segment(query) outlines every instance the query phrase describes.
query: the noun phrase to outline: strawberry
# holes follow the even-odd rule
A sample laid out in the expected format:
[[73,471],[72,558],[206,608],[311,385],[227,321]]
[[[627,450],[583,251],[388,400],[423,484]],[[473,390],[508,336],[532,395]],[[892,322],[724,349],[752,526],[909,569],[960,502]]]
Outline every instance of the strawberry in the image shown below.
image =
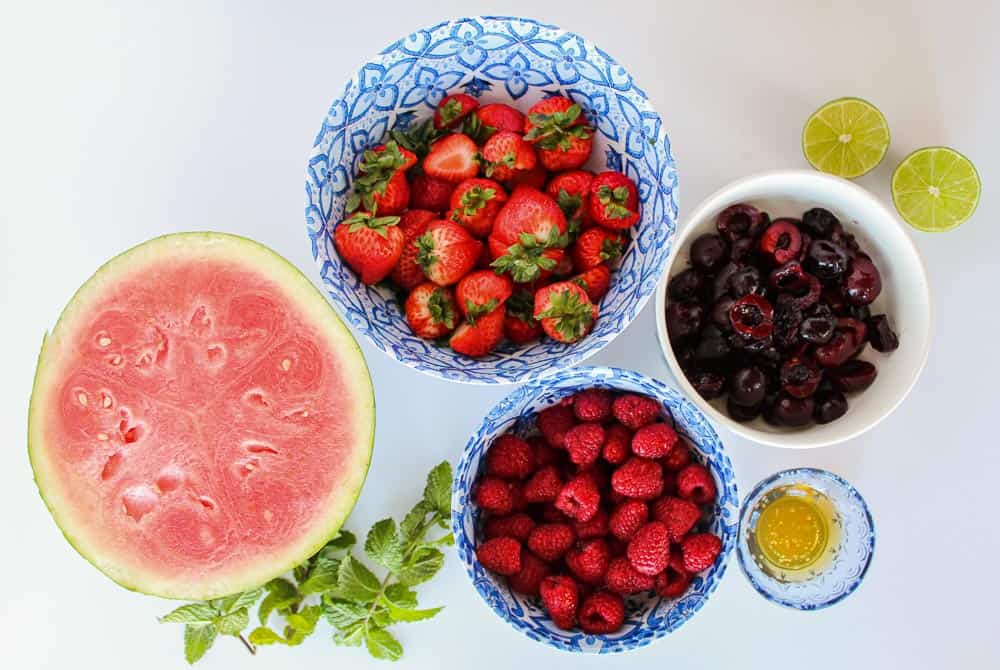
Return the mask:
[[523,497],[526,503],[540,503],[555,502],[563,486],[563,482],[556,467],[551,464],[536,471],[525,484],[523,490]]
[[475,98],[467,94],[459,93],[445,96],[438,105],[434,115],[434,127],[439,130],[456,127],[461,122],[479,106]]
[[515,485],[502,479],[490,476],[480,478],[473,496],[476,504],[485,511],[502,515],[509,514],[518,504],[519,491]]
[[651,500],[660,496],[663,489],[663,483],[662,468],[658,462],[633,456],[616,469],[611,478],[612,488],[619,493],[629,498],[644,500]]
[[448,218],[462,225],[475,237],[486,238],[492,230],[494,219],[507,199],[507,195],[501,185],[490,179],[474,178],[460,182],[451,195],[450,200],[451,213]]
[[509,273],[516,283],[527,283],[543,278],[545,274],[555,269],[564,253],[563,249],[568,242],[565,217],[554,201],[539,190],[522,185],[515,190],[494,220],[494,227],[489,239],[490,250],[495,259],[493,267],[501,271]]
[[578,219],[582,224],[589,215],[589,209],[586,204],[589,197],[589,187],[593,177],[591,172],[583,170],[572,170],[555,175],[546,187],[546,193],[554,199],[563,211],[568,221]]
[[510,179],[504,181],[504,184],[510,192],[519,186],[528,186],[540,190],[544,187],[548,176],[548,173],[542,165],[536,164],[534,169],[523,171],[516,171]]
[[658,521],[652,521],[641,527],[634,535],[628,545],[627,556],[630,563],[640,573],[651,576],[655,576],[666,568],[669,560],[670,546],[669,534],[666,525]]
[[710,503],[715,499],[717,491],[714,480],[710,472],[703,465],[696,463],[691,463],[677,473],[677,488],[680,496],[699,505],[704,505]]
[[571,573],[582,582],[586,584],[599,585],[603,583],[610,558],[610,551],[606,541],[602,538],[596,538],[581,542],[578,546],[572,548],[565,554],[565,562]]
[[612,400],[610,392],[605,389],[594,388],[578,392],[572,397],[574,414],[579,421],[605,422],[611,419],[611,404]]
[[372,204],[372,211],[384,216],[399,215],[407,209],[410,198],[410,186],[403,171],[399,170],[388,180],[375,189],[371,194]]
[[626,557],[618,556],[610,561],[605,578],[605,582],[608,589],[621,595],[631,595],[653,589],[655,585],[654,577],[641,573],[634,569]]
[[578,538],[582,540],[607,536],[608,532],[608,515],[603,509],[599,509],[597,513],[589,520],[585,522],[576,521],[573,525],[574,530]]
[[483,542],[476,548],[476,558],[484,568],[492,572],[506,576],[514,575],[521,570],[521,543],[511,537],[500,537]]
[[678,440],[677,442],[667,455],[662,460],[663,467],[668,470],[674,472],[680,471],[692,461],[692,457],[691,452],[684,440]]
[[635,534],[647,521],[649,517],[649,509],[643,501],[628,499],[620,504],[614,509],[609,518],[609,529],[612,535],[624,542],[630,541]]
[[667,568],[656,577],[655,589],[658,595],[664,598],[676,598],[686,593],[691,581],[691,576],[685,568],[682,553],[678,550],[672,548]]
[[584,290],[591,301],[596,304],[606,295],[610,288],[611,273],[607,266],[599,265],[588,270],[574,277],[570,281],[579,286]]
[[522,542],[526,542],[536,524],[526,513],[515,513],[504,516],[492,516],[484,523],[483,534],[486,539],[506,536],[515,538]]
[[521,134],[524,123],[524,116],[520,111],[508,105],[500,103],[491,103],[476,109],[468,119],[463,130],[481,144],[488,140],[496,131],[508,131]]
[[710,533],[700,533],[685,537],[681,543],[681,550],[685,569],[692,574],[705,570],[711,567],[720,553],[722,548],[721,540],[716,536]]
[[377,153],[398,151],[403,158],[403,162],[398,169],[404,171],[408,170],[416,164],[418,160],[416,154],[409,150],[398,145],[399,144],[392,140],[390,142],[376,146],[373,151]]
[[541,322],[542,328],[549,337],[560,342],[571,343],[582,339],[590,330],[598,315],[598,310],[581,287],[571,282],[559,282],[543,288],[536,293],[534,317]]
[[579,603],[579,588],[576,582],[572,577],[562,575],[546,577],[540,584],[539,591],[543,605],[555,625],[562,629],[572,629],[575,624]]
[[612,411],[616,419],[624,426],[634,431],[652,422],[660,416],[660,407],[657,401],[645,396],[634,394],[624,394],[615,398],[612,404]]
[[564,253],[558,261],[556,266],[552,271],[552,278],[560,280],[565,279],[574,273],[574,266],[572,258],[569,254]]
[[338,253],[346,264],[359,274],[364,284],[374,284],[386,278],[398,262],[403,252],[404,234],[398,227],[399,216],[377,216],[363,211],[355,213],[337,226],[334,232],[334,242]]
[[382,215],[397,215],[406,209],[410,195],[409,186],[404,173],[409,158],[405,156],[396,142],[391,141],[373,150],[366,150],[363,154],[358,173],[353,182],[353,191],[346,201],[346,210],[351,213],[359,208]]
[[527,550],[522,550],[521,559],[521,570],[517,573],[508,577],[508,583],[514,592],[530,596],[538,596],[540,591],[540,585],[544,579],[550,576],[552,571],[548,564]]
[[565,436],[568,430],[574,426],[576,422],[571,407],[562,404],[558,404],[541,411],[538,415],[536,422],[537,427],[550,446],[561,449],[565,447]]
[[631,444],[632,453],[643,458],[656,459],[666,456],[676,443],[678,439],[677,432],[667,423],[653,423],[639,429],[633,436]]
[[488,474],[498,477],[510,479],[524,479],[531,475],[535,469],[534,450],[526,441],[512,434],[504,434],[495,440],[486,455],[486,470]]
[[[570,99],[563,96],[549,96],[535,103],[529,110],[523,126],[524,135],[533,134],[539,121],[552,127],[543,128],[550,134],[556,134],[563,130],[577,126],[586,126],[586,120],[581,114],[581,108]],[[532,115],[542,115],[533,119]],[[535,135],[544,134],[541,130]],[[531,139],[539,139],[535,137]]]
[[585,475],[577,475],[564,485],[556,498],[555,507],[569,517],[577,521],[586,522],[593,518],[599,510],[600,498],[600,493],[593,479]]
[[404,244],[402,253],[396,267],[392,270],[390,277],[398,286],[406,290],[411,290],[427,280],[423,270],[416,262],[419,249],[415,243],[415,239],[424,233],[429,223],[436,219],[436,215],[430,211],[418,209],[410,209],[402,214],[398,226],[404,234]]
[[456,185],[451,182],[424,174],[418,174],[413,177],[411,188],[410,207],[417,209],[423,209],[438,213],[443,212],[449,207],[450,197]]
[[546,169],[553,172],[580,168],[590,158],[593,142],[593,128],[586,124],[580,106],[565,97],[554,96],[540,101],[530,108],[524,127],[524,139],[536,145],[539,151],[539,159]]
[[640,217],[638,209],[638,194],[634,182],[625,175],[619,172],[608,171],[598,174],[590,184],[588,204],[592,221],[608,228],[617,229],[626,229],[637,223]]
[[631,454],[631,446],[630,448],[632,434],[628,429],[621,425],[616,423],[611,425],[606,428],[605,442],[602,448],[602,458],[611,465],[618,465],[624,462]]
[[565,447],[572,462],[579,466],[594,464],[600,456],[605,437],[605,431],[599,423],[582,423],[570,429],[565,435]]
[[560,559],[572,546],[577,538],[571,526],[563,523],[538,524],[532,531],[527,542],[529,549],[542,559],[549,562],[554,562]]
[[589,160],[593,146],[593,138],[591,132],[582,137],[571,136],[551,142],[552,146],[547,146],[545,139],[537,144],[538,162],[550,172],[579,169]]
[[521,345],[537,340],[543,332],[540,324],[532,317],[533,305],[533,297],[530,292],[522,290],[513,293],[506,303],[506,317],[504,323],[504,335],[506,339],[515,344]]
[[435,340],[451,332],[456,326],[459,318],[457,306],[451,289],[438,286],[431,282],[425,282],[412,290],[405,301],[405,314],[407,322],[414,334],[424,339]]
[[598,591],[586,597],[580,606],[578,617],[580,627],[587,635],[606,635],[614,633],[620,629],[624,623],[625,611],[623,599],[620,595],[606,591]]
[[518,133],[506,131],[499,131],[488,139],[482,149],[481,158],[486,176],[501,181],[510,180],[517,172],[533,170],[536,166],[537,158],[534,148],[523,139]]
[[701,517],[701,511],[698,506],[690,501],[670,496],[666,496],[654,502],[651,509],[652,515],[654,519],[663,523],[667,527],[670,540],[675,543],[679,543],[682,539],[693,527]]
[[503,337],[503,326],[505,313],[502,308],[497,308],[491,312],[478,316],[474,322],[466,321],[459,326],[450,338],[449,343],[452,349],[461,354],[471,357],[481,357],[489,353],[499,345]]
[[581,272],[615,260],[622,255],[627,239],[621,232],[612,231],[599,227],[593,227],[581,232],[571,252],[576,269]]
[[459,308],[469,322],[474,323],[477,318],[485,314],[492,312],[503,305],[513,292],[513,283],[509,277],[497,274],[491,270],[478,270],[464,276],[459,282],[456,288],[456,296]]
[[450,221],[439,220],[429,224],[424,234],[417,238],[418,254],[416,260],[431,281],[441,286],[445,286],[456,283],[474,267],[481,250],[481,243],[473,238],[462,226]]
[[474,141],[466,135],[460,134],[452,134],[444,137],[434,143],[431,148],[422,165],[424,171],[427,175],[455,183],[477,176],[479,168],[476,158],[478,149]]

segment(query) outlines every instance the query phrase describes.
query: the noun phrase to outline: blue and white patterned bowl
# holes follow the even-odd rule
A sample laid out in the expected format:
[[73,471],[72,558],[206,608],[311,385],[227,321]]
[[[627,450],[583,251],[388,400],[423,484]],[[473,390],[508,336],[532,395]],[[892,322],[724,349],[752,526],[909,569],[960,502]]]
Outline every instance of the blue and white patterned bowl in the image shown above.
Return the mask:
[[[529,638],[566,651],[597,653],[623,652],[643,646],[677,629],[702,607],[725,573],[727,557],[737,542],[739,502],[732,466],[714,429],[701,411],[675,390],[658,381],[632,371],[605,367],[580,367],[532,381],[516,389],[492,409],[467,444],[456,471],[452,500],[452,526],[459,555],[476,590],[495,613]],[[479,537],[480,512],[471,500],[470,493],[479,475],[485,453],[495,438],[509,431],[525,433],[533,426],[535,414],[580,390],[595,387],[638,393],[655,398],[661,403],[664,415],[681,435],[685,436],[695,448],[697,459],[708,467],[715,478],[718,494],[710,530],[723,540],[722,553],[712,568],[694,579],[688,592],[679,599],[667,599],[646,595],[626,598],[626,619],[623,628],[615,634],[599,636],[559,629],[550,620],[538,600],[512,592],[504,580],[483,569],[474,556]]]
[[[667,134],[643,91],[633,83],[631,75],[607,53],[577,35],[530,19],[507,17],[477,17],[449,21],[416,31],[392,44],[360,68],[328,110],[315,141],[306,172],[306,226],[313,254],[329,297],[347,321],[383,351],[408,366],[448,380],[475,383],[515,383],[576,364],[598,352],[633,320],[655,289],[671,247],[677,212],[675,167]],[[546,95],[563,94],[580,104],[596,131],[594,153],[587,167],[594,170],[616,169],[630,176],[637,183],[643,216],[607,294],[600,304],[601,315],[592,333],[582,341],[569,346],[548,340],[520,348],[510,346],[481,359],[471,359],[412,335],[399,305],[390,291],[366,286],[340,261],[329,234],[343,217],[345,203],[363,151],[382,142],[388,131],[431,115],[437,103],[452,90],[477,96],[482,103],[505,102],[524,110]]]

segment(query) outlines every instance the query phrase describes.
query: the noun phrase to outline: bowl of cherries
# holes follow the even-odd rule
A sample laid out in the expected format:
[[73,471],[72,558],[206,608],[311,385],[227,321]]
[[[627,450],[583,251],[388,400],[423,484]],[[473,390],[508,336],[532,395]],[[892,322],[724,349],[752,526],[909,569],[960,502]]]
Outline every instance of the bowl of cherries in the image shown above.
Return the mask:
[[931,315],[928,281],[919,253],[895,215],[866,190],[846,180],[816,172],[786,171],[760,174],[733,182],[708,198],[692,214],[680,235],[657,293],[657,331],[664,356],[681,386],[704,411],[734,432],[759,443],[783,447],[820,447],[851,439],[877,424],[899,405],[916,382],[927,358]]

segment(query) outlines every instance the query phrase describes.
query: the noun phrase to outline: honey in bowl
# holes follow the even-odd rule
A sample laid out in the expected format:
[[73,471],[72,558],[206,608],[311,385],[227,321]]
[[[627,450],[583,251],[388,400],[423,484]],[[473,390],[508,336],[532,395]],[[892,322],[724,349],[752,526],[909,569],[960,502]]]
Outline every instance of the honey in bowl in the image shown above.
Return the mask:
[[841,523],[834,504],[825,494],[805,484],[789,484],[776,487],[759,498],[751,513],[748,542],[752,557],[762,571],[780,582],[804,582],[821,573],[830,565],[839,545]]

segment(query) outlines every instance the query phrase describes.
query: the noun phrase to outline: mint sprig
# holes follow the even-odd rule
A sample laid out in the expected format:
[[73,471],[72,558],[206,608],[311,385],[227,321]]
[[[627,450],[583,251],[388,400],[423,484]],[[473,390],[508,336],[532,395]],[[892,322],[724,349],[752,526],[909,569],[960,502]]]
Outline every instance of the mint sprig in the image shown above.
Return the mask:
[[[388,629],[398,623],[414,623],[434,617],[442,608],[420,609],[414,587],[432,578],[445,563],[441,548],[454,544],[450,531],[430,538],[433,529],[449,529],[452,470],[448,462],[441,463],[429,473],[422,497],[398,525],[392,518],[378,521],[367,534],[363,547],[364,554],[377,568],[381,577],[354,555],[358,539],[345,529],[289,575],[271,580],[261,588],[215,600],[185,604],[160,619],[164,623],[184,623],[185,659],[193,664],[205,655],[220,634],[239,638],[251,654],[255,654],[258,646],[297,646],[314,633],[322,618],[333,628],[333,642],[345,646],[365,646],[371,657],[397,661],[403,654],[403,646]],[[258,625],[247,635],[243,633],[250,625],[250,611],[256,604]]]

